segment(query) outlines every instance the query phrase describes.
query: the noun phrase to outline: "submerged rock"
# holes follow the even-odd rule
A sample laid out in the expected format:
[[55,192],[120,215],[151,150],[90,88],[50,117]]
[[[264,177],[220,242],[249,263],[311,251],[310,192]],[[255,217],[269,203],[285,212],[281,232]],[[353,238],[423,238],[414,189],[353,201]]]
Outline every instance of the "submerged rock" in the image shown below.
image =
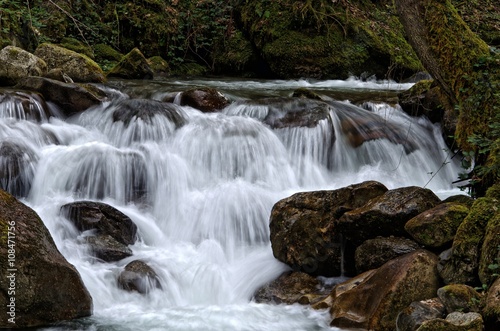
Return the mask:
[[44,99],[41,95],[35,92],[21,91],[13,91],[9,90],[1,91],[0,89],[0,118],[13,118],[21,120],[29,120],[39,122],[46,121],[51,115],[49,108]]
[[24,144],[19,142],[15,142],[11,140],[0,140],[0,188],[17,197],[26,197],[30,190],[34,175],[35,166],[38,161],[38,155],[31,148]]
[[271,212],[270,221],[271,241],[274,256],[279,260],[289,265],[294,269],[303,271],[312,275],[337,276],[341,274],[341,238],[334,224],[335,219],[347,211],[362,206],[371,199],[384,193],[388,189],[378,182],[370,181],[331,191],[304,192],[295,194],[276,203]]
[[[2,243],[0,251],[4,265],[0,270],[2,281],[0,285],[0,304],[3,308],[3,315],[0,319],[0,328],[22,328],[46,326],[50,324],[92,315],[92,299],[76,269],[68,263],[58,250],[49,232],[35,211],[21,203],[12,196],[0,189],[0,225],[2,229]],[[10,246],[8,239],[15,243]],[[14,308],[8,308],[13,304]]]
[[121,121],[127,126],[133,121],[140,119],[146,123],[151,123],[151,119],[155,116],[164,116],[178,128],[182,126],[186,123],[186,120],[179,110],[177,106],[173,104],[154,100],[142,99],[125,99],[110,104],[109,108],[116,108],[113,112],[112,116],[114,122]]
[[49,70],[59,68],[63,70],[69,77],[76,82],[92,82],[101,83],[105,81],[105,76],[100,66],[87,56],[53,44],[44,43],[39,45],[34,54],[44,60],[47,64]]
[[142,294],[147,294],[151,291],[155,289],[162,289],[161,283],[159,278],[156,272],[146,262],[138,260],[134,260],[126,265],[124,269],[120,274],[118,278],[118,283],[121,288],[128,291],[135,291]]
[[113,237],[107,234],[100,234],[96,235],[92,235],[83,237],[82,243],[88,244],[90,250],[93,256],[103,261],[108,262],[113,262],[118,261],[133,255],[132,250],[126,245],[121,242],[119,242]]
[[14,85],[22,78],[30,76],[43,76],[47,71],[47,65],[45,61],[38,57],[18,47],[12,46],[8,46],[0,50],[0,85],[5,85],[10,86]]
[[440,280],[436,271],[437,256],[425,250],[418,250],[388,262],[378,269],[369,277],[365,279],[357,286],[339,295],[334,299],[330,311],[332,318],[331,326],[348,329],[354,328],[382,331],[393,331],[396,326],[396,319],[400,311],[415,301],[433,298],[438,288]]

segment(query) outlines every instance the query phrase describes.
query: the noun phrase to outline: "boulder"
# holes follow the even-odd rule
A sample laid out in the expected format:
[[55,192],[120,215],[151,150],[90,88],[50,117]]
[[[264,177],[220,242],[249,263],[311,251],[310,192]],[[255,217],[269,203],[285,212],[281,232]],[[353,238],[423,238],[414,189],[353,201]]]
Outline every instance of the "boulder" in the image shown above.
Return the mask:
[[146,262],[138,260],[134,260],[126,265],[124,269],[120,274],[118,278],[118,283],[121,288],[128,291],[135,291],[142,294],[147,294],[154,289],[162,289],[161,283],[159,278],[156,272]]
[[445,318],[445,307],[437,297],[432,299],[412,302],[409,306],[401,311],[398,315],[396,322],[396,329],[399,331],[415,331],[421,326],[423,322],[434,319],[439,318]]
[[186,122],[184,115],[179,111],[179,106],[169,103],[146,99],[127,99],[123,100],[119,100],[111,103],[107,108],[114,108],[112,116],[114,122],[121,121],[127,126],[132,122],[139,119],[146,123],[151,124],[153,116],[162,116],[166,118],[177,128],[183,126]]
[[44,60],[18,47],[12,46],[8,46],[0,50],[0,85],[6,85],[11,86],[16,84],[21,78],[29,76],[43,76],[47,71],[47,65]]
[[477,199],[471,208],[469,213],[459,227],[455,236],[451,250],[447,256],[443,256],[440,263],[439,271],[440,275],[446,284],[458,283],[472,285],[479,285],[477,272],[478,272],[480,252],[481,247],[484,240],[485,229],[489,221],[498,210],[498,200],[486,197]]
[[3,265],[0,269],[0,304],[2,308],[2,313],[0,319],[0,328],[22,328],[46,326],[52,323],[88,316],[92,314],[92,299],[76,269],[68,263],[58,250],[49,232],[35,211],[21,203],[17,199],[0,189],[0,225],[2,229],[2,244],[0,250]]
[[480,303],[482,296],[473,288],[467,285],[461,284],[452,284],[439,288],[437,292],[439,298],[444,305],[448,314],[456,311],[463,312],[479,312],[480,308]]
[[483,320],[480,314],[471,312],[469,313],[453,312],[455,313],[450,314],[444,319],[435,319],[423,322],[421,326],[416,331],[435,331],[439,330],[454,331],[483,331],[484,329]]
[[355,287],[339,295],[334,299],[330,312],[332,319],[331,326],[343,329],[364,329],[382,331],[393,331],[396,327],[396,319],[400,311],[409,306],[412,302],[434,298],[439,285],[439,277],[436,270],[438,259],[433,253],[423,250],[418,250],[392,260],[388,262],[378,269],[369,277]]
[[36,163],[38,162],[38,156],[36,152],[22,142],[18,142],[11,140],[0,140],[0,188],[17,197],[26,197],[30,190],[34,175]]
[[412,218],[421,213],[436,206],[441,201],[431,190],[413,186],[411,187],[405,187],[387,191],[383,195],[371,200],[362,207],[347,212],[335,222],[336,231],[343,234],[346,240],[357,246],[366,240],[374,238],[378,236],[394,236],[403,237],[407,234],[404,228],[405,224]]
[[486,329],[488,331],[500,330],[500,278],[497,278],[493,284],[491,285],[486,294],[485,303],[484,307],[482,311],[482,315],[484,318]]
[[105,100],[105,96],[96,94],[94,90],[89,89],[84,85],[73,83],[65,83],[60,81],[47,78],[37,77],[27,77],[20,80],[18,84],[14,87],[21,89],[36,91],[42,94],[46,101],[51,101],[61,108],[66,116],[70,116],[77,113],[99,104]]
[[113,237],[107,234],[99,234],[97,235],[91,235],[83,237],[83,242],[81,243],[87,244],[93,256],[102,261],[107,262],[113,262],[118,261],[133,255],[133,253],[129,247],[121,242],[119,242]]
[[100,66],[87,56],[53,44],[44,43],[39,45],[34,54],[44,60],[47,64],[49,70],[59,68],[63,70],[69,77],[76,82],[91,82],[100,83],[105,82],[105,76]]
[[138,48],[135,48],[127,54],[123,56],[119,63],[114,66],[107,74],[108,77],[117,77],[127,79],[153,79],[154,73],[149,64],[147,60],[142,53]]
[[39,93],[26,91],[13,91],[10,90],[6,91],[0,91],[0,112],[1,116],[23,120],[28,120],[38,122],[47,121],[51,114],[50,110],[43,97]]
[[470,196],[462,194],[457,194],[459,195],[454,195],[446,198],[446,199],[441,202],[443,203],[447,203],[451,202],[455,203],[459,203],[469,208],[471,207],[475,200]]
[[171,70],[167,61],[165,60],[160,56],[156,56],[152,57],[147,59],[147,60],[150,66],[154,73],[155,78],[156,77],[165,77],[170,75]]
[[74,81],[60,68],[54,68],[47,72],[44,76],[46,78],[63,82],[68,83],[74,83]]
[[405,225],[405,230],[412,236],[414,240],[420,244],[430,248],[441,248],[452,243],[458,228],[469,212],[469,208],[459,203],[442,203],[420,214],[409,220]]
[[180,96],[180,103],[182,106],[186,105],[197,109],[203,112],[216,112],[221,110],[229,104],[229,100],[220,92],[213,88],[195,88],[197,89],[192,89],[182,92]]
[[137,232],[137,227],[129,217],[113,207],[101,202],[83,201],[79,201],[63,205],[61,211],[65,217],[69,219],[76,227],[79,231],[95,230],[97,235],[108,235],[113,238],[118,242],[126,245],[135,244]]
[[264,286],[257,291],[254,296],[254,301],[258,303],[291,304],[297,303],[310,304],[310,297],[321,297],[320,290],[322,286],[321,282],[316,278],[301,272],[289,272],[281,275],[280,277]]
[[[336,190],[298,193],[277,202],[272,209],[270,219],[270,237],[274,256],[279,260],[289,265],[295,270],[300,270],[312,275],[337,276],[341,274],[342,258],[340,233],[334,227],[334,221],[346,211],[362,206],[370,200],[384,193],[387,189],[384,185],[373,181],[369,181]],[[346,269],[354,269],[346,265]],[[346,262],[352,260],[346,258]]]
[[[483,242],[481,248],[481,253],[479,262],[478,273],[481,284],[490,285],[497,278],[500,271],[500,208],[498,208],[495,213],[490,219],[487,224]],[[498,205],[500,207],[500,201],[496,199]]]
[[368,240],[356,248],[355,255],[355,261],[356,271],[359,273],[372,269],[378,268],[390,260],[418,249],[419,245],[407,238],[391,237],[386,238],[384,237],[379,237]]

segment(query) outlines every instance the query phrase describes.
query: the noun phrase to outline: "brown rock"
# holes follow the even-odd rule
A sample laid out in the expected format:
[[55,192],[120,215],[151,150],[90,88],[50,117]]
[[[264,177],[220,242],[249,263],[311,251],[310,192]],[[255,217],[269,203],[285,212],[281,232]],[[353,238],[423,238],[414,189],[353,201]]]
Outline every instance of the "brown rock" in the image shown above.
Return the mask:
[[[0,304],[3,310],[0,316],[0,328],[17,328],[38,327],[61,321],[73,319],[90,315],[92,311],[92,299],[84,285],[76,269],[64,259],[58,250],[49,232],[35,211],[24,205],[7,193],[0,190],[0,224],[2,231],[0,254],[2,265],[0,272],[1,279],[0,286]],[[15,309],[6,308],[14,301]]]
[[480,308],[480,302],[482,298],[480,294],[473,288],[467,285],[461,284],[451,284],[440,288],[439,288],[437,292],[438,296],[443,303],[448,313],[451,313],[456,311],[463,312],[479,312]]
[[12,46],[8,46],[0,50],[0,85],[6,85],[10,86],[14,85],[22,78],[29,76],[41,76],[47,72],[47,64],[42,59],[18,47]]
[[500,278],[497,278],[493,284],[491,285],[486,294],[485,305],[482,314],[484,318],[487,331],[491,331],[500,330]]
[[203,112],[216,112],[221,110],[229,104],[229,100],[220,92],[212,88],[200,88],[196,89],[192,89],[182,92],[180,98],[180,104],[190,106],[199,110]]
[[432,299],[426,300],[413,302],[406,308],[401,311],[398,315],[396,323],[397,329],[399,331],[415,331],[426,321],[438,318],[442,318],[445,317],[445,307],[437,297]]
[[118,283],[120,287],[128,291],[134,291],[138,292],[142,294],[147,294],[155,288],[162,289],[161,283],[159,278],[156,272],[146,262],[138,260],[134,260],[126,265],[124,269],[120,274],[118,278]]
[[34,175],[35,167],[38,160],[37,154],[29,147],[21,142],[17,142],[10,140],[0,141],[0,188],[17,197],[26,197],[29,193]]

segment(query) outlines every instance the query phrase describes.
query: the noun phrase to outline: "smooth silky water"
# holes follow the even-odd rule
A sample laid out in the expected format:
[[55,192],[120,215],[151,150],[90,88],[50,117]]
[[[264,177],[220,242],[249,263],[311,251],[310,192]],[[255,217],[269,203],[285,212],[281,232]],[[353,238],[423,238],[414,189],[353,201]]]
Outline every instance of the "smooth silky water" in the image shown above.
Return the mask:
[[[23,201],[38,212],[62,253],[78,270],[93,299],[93,316],[43,330],[218,330],[339,330],[329,327],[329,311],[316,311],[304,306],[257,304],[251,300],[255,291],[290,268],[273,258],[269,236],[269,214],[275,202],[296,192],[338,188],[368,180],[378,180],[390,188],[414,185],[430,188],[441,197],[462,193],[451,185],[460,170],[443,141],[439,127],[422,118],[409,117],[393,104],[397,92],[412,86],[386,81],[348,79],[344,81],[266,81],[223,79],[204,80],[112,81],[106,86],[115,99],[138,98],[160,99],[191,87],[215,87],[235,102],[220,113],[204,114],[190,107],[171,106],[184,124],[178,128],[169,118],[156,115],[145,121],[134,117],[126,126],[123,122],[112,122],[116,99],[67,119],[39,117],[38,121],[19,115],[15,104],[0,103],[0,141],[13,143],[24,151],[28,166],[12,190],[25,197]],[[80,200],[102,201],[117,208],[130,217],[138,227],[139,240],[132,246],[133,256],[115,263],[103,263],[92,257],[86,246],[78,243],[79,232],[59,212],[61,205]],[[297,87],[306,87],[320,94],[332,104],[329,116],[315,127],[272,129],[260,121],[270,110],[268,106],[235,107],[238,102],[273,97],[288,97]],[[402,145],[385,139],[371,140],[355,148],[349,144],[340,127],[340,118],[350,117],[353,112],[362,117],[375,116],[403,132],[406,138],[419,143],[416,149],[409,151]],[[139,259],[144,260],[158,273],[162,287],[144,295],[118,289],[117,277],[127,263]],[[363,108],[352,106],[364,102]]]

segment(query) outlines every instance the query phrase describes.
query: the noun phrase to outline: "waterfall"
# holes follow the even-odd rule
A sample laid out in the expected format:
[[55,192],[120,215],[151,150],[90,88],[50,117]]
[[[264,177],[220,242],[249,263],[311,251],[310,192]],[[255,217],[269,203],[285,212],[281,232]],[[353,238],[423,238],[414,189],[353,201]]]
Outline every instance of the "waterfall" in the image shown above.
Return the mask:
[[[293,99],[278,92],[279,97],[253,99],[237,92],[245,87],[282,90],[282,81],[256,84],[219,82],[218,88],[227,89],[235,101],[220,113],[205,114],[189,107],[147,99],[130,99],[116,91],[116,98],[66,120],[36,95],[22,94],[25,108],[6,97],[0,100],[0,186],[21,198],[38,212],[64,256],[77,268],[94,301],[94,316],[78,322],[78,328],[89,330],[328,330],[328,313],[297,306],[274,306],[251,303],[252,294],[260,287],[289,269],[273,257],[269,239],[269,214],[275,202],[298,191],[338,188],[367,180],[378,180],[390,188],[412,185],[426,186],[442,196],[458,192],[450,184],[457,176],[459,168],[444,144],[439,127],[425,118],[411,118],[398,108],[384,103],[367,103],[361,108],[346,101]],[[77,229],[58,211],[63,204],[81,200],[101,201],[113,206],[131,218],[137,226],[139,239],[131,248],[134,256],[112,263],[95,261]],[[163,289],[153,289],[148,295],[123,291],[117,285],[117,277],[127,263],[138,259],[146,261],[157,273]],[[175,92],[179,82],[172,85],[158,85],[155,96]],[[309,84],[318,88],[331,88],[328,82]],[[360,82],[330,82],[351,87]],[[293,88],[305,82],[289,82]]]

